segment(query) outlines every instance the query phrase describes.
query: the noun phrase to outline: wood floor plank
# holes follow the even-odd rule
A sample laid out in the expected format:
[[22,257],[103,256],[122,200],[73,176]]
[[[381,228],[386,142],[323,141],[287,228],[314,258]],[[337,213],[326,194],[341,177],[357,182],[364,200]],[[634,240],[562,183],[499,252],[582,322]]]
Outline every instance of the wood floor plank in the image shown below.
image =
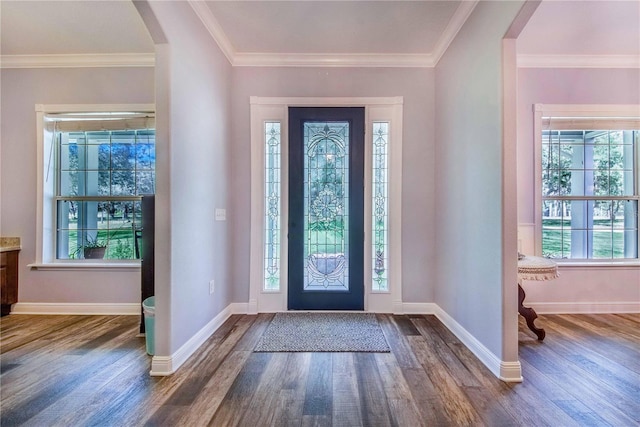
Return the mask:
[[[422,337],[438,359],[437,363],[446,366],[449,372],[460,387],[479,387],[480,384],[476,377],[470,373],[468,369],[452,351],[439,333],[437,328],[428,326],[426,319],[414,319],[414,322]],[[443,328],[445,326],[438,322]]]
[[[228,362],[230,352],[239,342],[256,320],[256,316],[231,316],[203,345],[197,353],[187,361],[179,373],[161,379],[157,385],[155,393],[152,393],[145,403],[146,407],[153,408],[153,412],[145,414],[137,414],[134,426],[143,423],[151,425],[162,422],[164,411],[163,406],[179,406],[170,404],[170,399],[181,400],[181,387],[189,388],[193,385],[184,385],[194,378],[206,378],[210,383],[212,378],[200,373],[205,369],[207,373],[219,367],[220,361]],[[241,356],[230,380],[224,389],[215,389],[219,392],[210,400],[217,405],[205,407],[206,419],[199,416],[194,419],[192,411],[181,411],[182,417],[188,419],[196,425],[207,425],[231,384],[251,353],[244,351],[233,354],[233,361],[236,356]],[[198,401],[191,403],[194,407],[202,409],[202,401],[203,393],[199,393],[197,397]],[[189,395],[188,400],[191,401],[193,396]],[[209,385],[204,385],[205,390]]]
[[28,322],[26,328],[15,328],[10,322],[10,326],[5,329],[3,325],[1,330],[2,338],[0,346],[0,353],[2,354],[15,349],[25,344],[59,331],[64,330],[68,327],[87,318],[86,316],[45,316],[41,319],[37,316],[31,318],[33,322]]
[[144,339],[137,336],[138,316],[36,316],[11,314],[0,319],[0,426],[167,426],[359,426],[453,426],[457,425],[514,426],[640,426],[640,351],[639,338],[640,314],[578,315],[540,315],[548,336],[540,343],[519,318],[519,345],[524,383],[502,383],[434,316],[377,314],[392,353],[253,353],[254,348],[274,314],[233,315],[170,377],[149,377],[150,357],[145,353]]
[[[29,394],[40,393],[45,387],[59,387],[60,380],[83,370],[94,361],[101,358],[100,350],[90,353],[78,350],[84,343],[102,335],[109,336],[111,340],[103,340],[103,345],[107,348],[121,345],[126,341],[123,351],[140,347],[141,339],[126,333],[132,326],[133,317],[122,316],[118,318],[112,317],[112,322],[102,322],[98,327],[94,326],[89,333],[83,333],[84,339],[78,339],[75,335],[72,341],[63,340],[60,346],[38,338],[34,339],[39,345],[33,352],[38,354],[37,360],[20,357],[16,359],[11,358],[14,352],[22,352],[22,348],[6,353],[2,358],[9,358],[18,362],[21,366],[2,376],[3,389],[20,390],[16,393],[10,394],[8,398],[4,399],[4,403],[10,406],[14,400],[22,398],[21,394]],[[39,372],[38,376],[31,375],[34,371]],[[120,334],[121,339],[114,339]],[[117,329],[116,333],[112,332]]]
[[239,346],[239,342],[253,323],[255,319],[247,318],[236,323],[228,329],[227,333],[220,335],[211,337],[204,345],[203,351],[200,353],[200,357],[193,358],[191,366],[189,366],[190,374],[171,394],[164,404],[171,406],[187,406],[192,404],[197,398],[212,376],[224,360],[233,349]]
[[444,404],[438,391],[423,368],[401,368],[403,376],[411,391],[412,399],[415,403],[421,420],[420,425],[445,426],[452,425],[450,420],[444,408]]
[[450,421],[456,425],[470,425],[479,423],[480,417],[461,388],[456,383],[454,379],[444,367],[440,363],[437,357],[431,350],[422,336],[409,337],[411,347],[414,352],[421,355],[422,366],[441,397],[445,411]]
[[311,415],[316,416],[327,416],[331,417],[333,412],[332,403],[332,359],[330,353],[313,353],[311,357],[303,408],[303,416]]
[[276,416],[276,409],[279,396],[278,391],[282,389],[284,378],[284,374],[288,367],[286,353],[273,353],[261,377],[261,379],[243,416],[240,421],[240,425],[252,426],[267,425],[272,425]]
[[[594,338],[587,335],[581,337],[580,343],[574,343],[564,340],[553,341],[555,350],[562,353],[567,360],[584,367],[586,371],[597,370],[603,376],[609,377],[611,381],[618,382],[617,387],[627,387],[640,392],[640,364],[637,360],[637,347],[617,346],[608,339],[604,344],[601,337]],[[559,323],[555,322],[550,324],[550,330],[556,333],[573,333],[573,329],[569,329]]]
[[390,353],[377,353],[375,358],[387,401],[389,406],[391,420],[393,420],[395,425],[404,426],[415,426],[419,425],[423,422],[411,393],[410,388],[406,381],[394,355]]
[[[626,352],[623,347],[630,349],[631,351],[635,350],[640,343],[640,341],[623,333],[617,327],[615,335],[610,334],[611,328],[607,326],[602,318],[585,315],[580,316],[572,315],[567,315],[565,319],[573,324],[570,328],[573,329],[577,327],[582,329],[585,333],[593,333],[597,335],[599,344],[599,348],[607,348],[601,344],[605,343],[616,351]],[[640,360],[634,367],[636,369],[640,369]]]
[[332,425],[364,426],[359,404],[360,400],[354,357],[354,353],[334,353],[332,356],[332,373],[333,385],[332,392],[333,402]]
[[408,336],[415,335],[420,335],[420,332],[417,330],[409,317],[405,315],[393,315],[391,318],[402,335]]
[[268,363],[272,355],[269,353],[252,353],[247,360],[235,379],[232,385],[228,391],[218,409],[209,423],[210,426],[236,426],[244,415],[246,410],[249,406]]
[[304,404],[311,357],[311,353],[288,353],[287,364],[289,368],[284,375],[282,388],[279,393],[273,427],[288,426],[298,426],[302,424]]
[[252,353],[247,351],[233,351],[227,355],[217,370],[213,373],[208,382],[180,420],[176,425],[195,426],[206,426],[211,422],[225,397],[238,375],[240,371]]
[[355,368],[357,376],[358,392],[360,399],[361,416],[364,425],[368,426],[372,425],[383,426],[395,425],[391,417],[390,410],[384,391],[384,385],[380,376],[374,354],[369,353],[355,353]]
[[508,408],[503,405],[500,398],[505,389],[504,384],[500,381],[493,377],[487,377],[488,371],[486,367],[480,364],[468,349],[460,344],[453,334],[438,320],[433,316],[424,316],[426,317],[413,319],[414,323],[427,343],[434,351],[437,358],[468,397],[470,403],[483,421],[488,425],[495,426],[503,425],[505,426],[512,425],[515,421]]
[[[597,408],[599,414],[606,419],[610,418],[615,419],[624,414],[622,418],[639,420],[637,397],[622,395],[604,381],[592,376],[587,372],[569,362],[564,362],[561,357],[549,352],[545,349],[539,349],[535,355],[526,349],[521,350],[523,360],[528,362],[548,377],[548,381],[544,384],[546,388],[551,388],[555,385],[562,387],[570,396],[593,408]],[[555,373],[544,372],[541,368],[541,359],[555,359],[565,367],[563,371]]]
[[401,368],[417,368],[421,366],[413,354],[404,335],[402,335],[392,320],[390,315],[378,314],[377,317],[386,339]]
[[50,383],[19,403],[10,406],[3,412],[2,416],[4,421],[2,425],[19,425],[29,420],[52,405],[58,400],[71,393],[84,382],[89,380],[100,370],[107,369],[119,359],[124,356],[120,349],[130,349],[133,342],[137,344],[138,340],[134,335],[127,341],[111,350],[97,354],[84,356],[82,361],[76,361],[76,366],[72,369],[70,375],[66,375],[63,379]]

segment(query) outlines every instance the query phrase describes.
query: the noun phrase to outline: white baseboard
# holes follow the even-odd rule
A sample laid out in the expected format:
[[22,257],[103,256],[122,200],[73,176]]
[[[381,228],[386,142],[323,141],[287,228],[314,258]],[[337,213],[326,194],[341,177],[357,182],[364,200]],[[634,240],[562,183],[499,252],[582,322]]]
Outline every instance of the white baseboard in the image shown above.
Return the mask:
[[539,314],[591,314],[624,313],[640,313],[640,302],[551,302],[543,303],[529,302],[525,301],[524,306],[531,307]]
[[167,376],[173,374],[192,354],[196,352],[213,333],[233,314],[247,314],[248,303],[231,303],[208,323],[181,347],[170,356],[153,356],[151,366],[150,376]]
[[62,315],[140,315],[142,306],[138,303],[30,303],[26,302],[22,303],[18,302],[12,306],[11,314]]
[[494,375],[503,381],[508,382],[522,382],[521,365],[519,361],[507,362],[503,361],[481,343],[463,327],[447,313],[434,303],[436,308],[435,313],[436,317],[481,361]]
[[402,309],[404,314],[417,314],[434,315],[438,308],[437,304],[433,303],[402,303]]

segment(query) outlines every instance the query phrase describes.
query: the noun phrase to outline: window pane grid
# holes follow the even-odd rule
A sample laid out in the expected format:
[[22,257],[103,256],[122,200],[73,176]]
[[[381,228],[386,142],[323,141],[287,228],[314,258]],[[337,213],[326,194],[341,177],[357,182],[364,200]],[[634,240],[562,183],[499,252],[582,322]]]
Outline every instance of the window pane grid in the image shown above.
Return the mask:
[[[56,258],[61,259],[84,259],[88,258],[121,259],[135,258],[135,231],[140,228],[140,195],[155,193],[155,131],[151,129],[140,130],[85,132],[59,132],[56,137],[58,158],[56,209],[57,235],[56,242]],[[103,250],[96,255],[97,247]]]
[[281,193],[281,122],[266,122],[264,126],[265,149],[264,208],[265,225],[264,230],[264,276],[263,291],[278,291],[280,287],[281,272],[280,265],[280,255],[281,249],[280,244],[281,228],[280,215]]
[[638,258],[638,220],[637,163],[637,131],[597,130],[543,130],[542,135],[542,230],[542,247],[544,256],[556,258],[589,259]]
[[389,291],[388,274],[389,249],[388,244],[388,189],[389,185],[388,162],[389,122],[374,122],[372,135],[373,139],[372,160],[372,264],[372,291]]

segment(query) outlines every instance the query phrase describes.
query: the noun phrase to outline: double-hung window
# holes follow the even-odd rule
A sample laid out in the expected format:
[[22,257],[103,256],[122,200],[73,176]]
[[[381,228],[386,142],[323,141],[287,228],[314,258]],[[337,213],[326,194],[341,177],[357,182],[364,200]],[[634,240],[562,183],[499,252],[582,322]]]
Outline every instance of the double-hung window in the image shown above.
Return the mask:
[[639,161],[640,108],[635,106],[560,106],[536,105],[536,136],[539,148],[538,183],[539,212],[536,222],[540,244],[538,250],[544,257],[578,260],[624,260],[637,259],[639,235],[638,210],[640,200]]
[[47,112],[42,115],[44,138],[44,187],[43,240],[45,260],[92,259],[121,260],[139,258],[137,239],[140,235],[141,221],[141,196],[155,193],[155,125],[153,111],[76,111],[72,112]]

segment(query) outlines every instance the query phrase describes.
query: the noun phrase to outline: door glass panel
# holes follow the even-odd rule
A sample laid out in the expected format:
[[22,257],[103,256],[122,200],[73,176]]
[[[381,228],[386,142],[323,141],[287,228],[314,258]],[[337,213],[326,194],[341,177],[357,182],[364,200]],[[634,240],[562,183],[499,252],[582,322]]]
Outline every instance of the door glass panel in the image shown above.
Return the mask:
[[265,172],[264,183],[265,187],[264,202],[265,209],[264,262],[264,278],[263,291],[278,291],[280,287],[280,235],[281,231],[280,218],[281,178],[281,122],[265,122]]
[[303,290],[344,291],[349,290],[348,272],[349,258],[348,236],[349,160],[349,122],[305,122],[303,139],[304,145],[304,277]]
[[389,122],[373,122],[373,128],[372,195],[372,221],[373,227],[372,232],[373,236],[372,241],[373,246],[372,251],[373,255],[372,291],[388,291],[388,218],[388,154]]

